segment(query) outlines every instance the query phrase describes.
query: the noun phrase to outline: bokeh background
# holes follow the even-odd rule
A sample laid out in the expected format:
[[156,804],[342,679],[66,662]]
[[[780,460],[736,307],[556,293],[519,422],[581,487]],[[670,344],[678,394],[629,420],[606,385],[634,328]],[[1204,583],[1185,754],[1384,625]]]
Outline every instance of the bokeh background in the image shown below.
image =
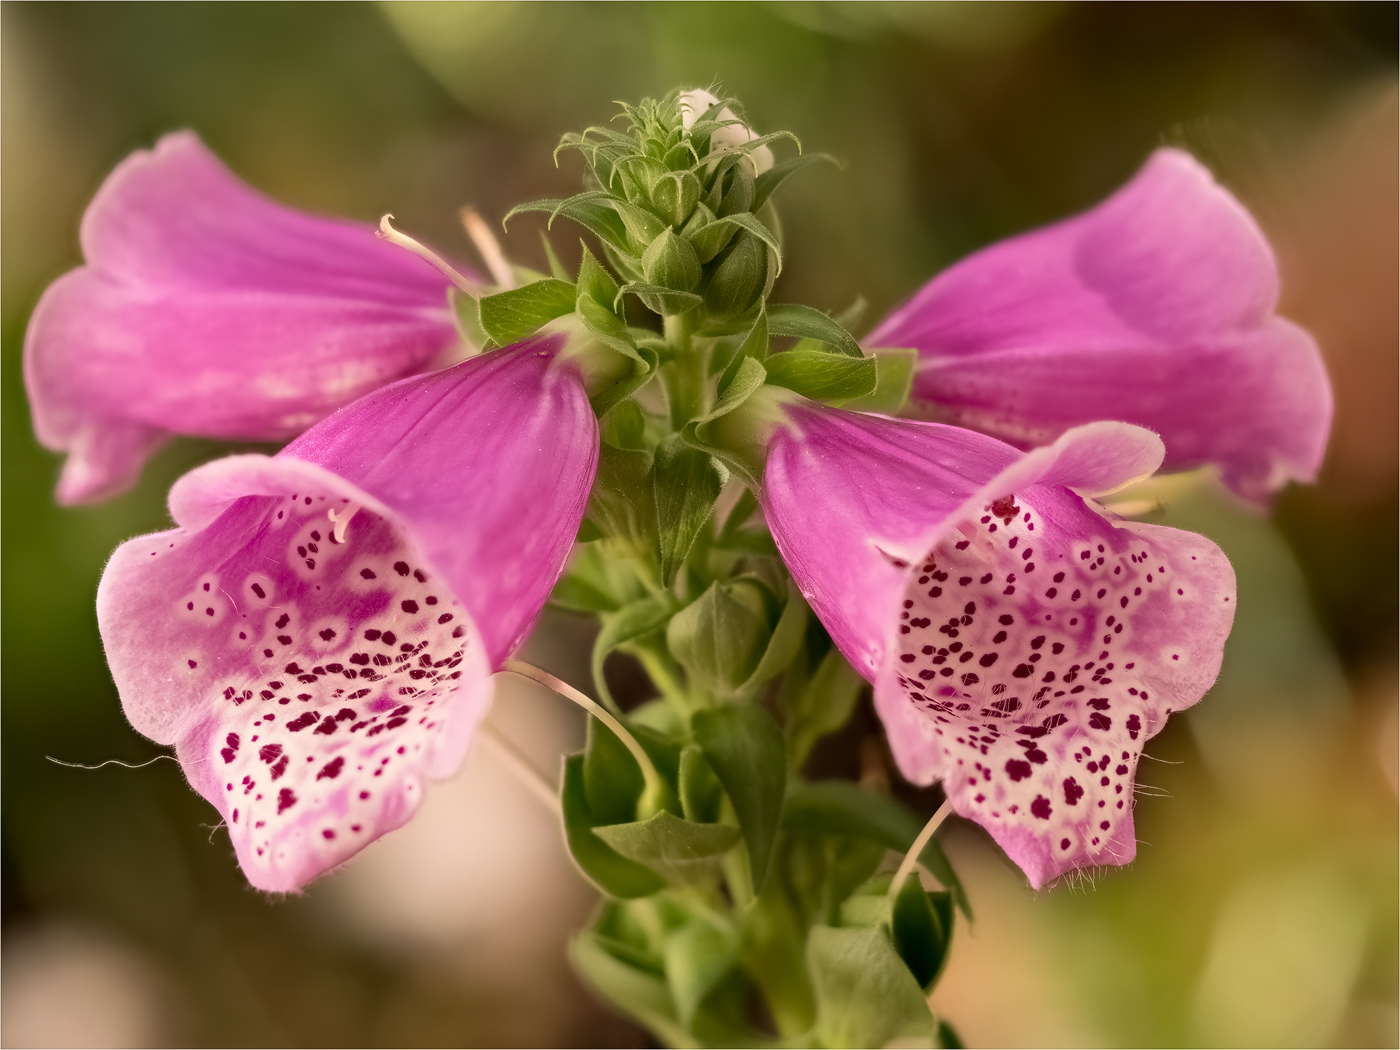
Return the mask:
[[[124,537],[167,526],[162,494],[178,474],[228,448],[178,441],[151,463],[138,490],[98,508],[60,511],[49,496],[59,464],[32,439],[19,366],[27,316],[46,283],[79,261],[76,233],[83,207],[113,163],[167,131],[190,126],[255,187],[303,209],[370,220],[392,210],[404,228],[465,259],[472,253],[453,216],[467,202],[494,218],[516,203],[577,188],[579,162],[549,159],[560,132],[607,120],[613,101],[719,80],[761,130],[788,128],[846,165],[805,175],[782,195],[788,252],[781,297],[839,310],[864,295],[871,323],[940,268],[990,241],[1084,208],[1118,186],[1160,142],[1192,147],[1254,209],[1280,252],[1286,313],[1317,333],[1336,385],[1337,425],[1321,483],[1287,490],[1269,517],[1241,510],[1202,476],[1163,480],[1127,497],[1159,521],[1207,532],[1228,551],[1239,573],[1239,614],[1219,685],[1153,743],[1137,812],[1141,851],[1133,867],[1034,894],[973,827],[950,827],[945,839],[976,906],[934,1002],[972,1045],[1397,1045],[1397,147],[1396,4],[764,3],[46,4],[0,3],[0,334],[3,338],[3,1045],[12,1046],[646,1045],[644,1035],[593,1003],[562,963],[562,946],[594,899],[566,858],[558,829],[484,744],[416,820],[298,898],[272,900],[246,888],[213,810],[186,788],[174,763],[90,771],[48,762],[144,761],[161,752],[126,725],[103,661],[91,603],[104,558]],[[580,740],[579,719],[546,693],[504,685],[491,718],[547,769]],[[584,685],[587,624],[549,613],[529,645],[531,658]],[[505,244],[518,260],[540,266],[539,222],[514,222]],[[565,260],[578,257],[573,230],[554,238]]]

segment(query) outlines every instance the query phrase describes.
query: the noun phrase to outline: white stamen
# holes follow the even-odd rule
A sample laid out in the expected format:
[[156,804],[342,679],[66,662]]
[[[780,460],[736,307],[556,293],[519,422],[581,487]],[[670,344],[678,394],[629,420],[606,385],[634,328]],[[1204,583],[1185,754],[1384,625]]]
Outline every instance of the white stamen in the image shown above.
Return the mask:
[[360,508],[358,503],[351,501],[338,512],[334,508],[327,510],[327,516],[333,527],[332,541],[339,544],[344,543],[346,530],[351,520]]
[[419,256],[437,269],[462,291],[473,298],[480,297],[481,287],[460,274],[448,263],[433,251],[412,238],[394,229],[390,222],[393,214],[386,214],[380,220],[378,236]]
[[506,259],[498,241],[489,226],[471,206],[461,208],[459,216],[464,228],[476,247],[496,283],[505,291],[517,287],[513,269]]

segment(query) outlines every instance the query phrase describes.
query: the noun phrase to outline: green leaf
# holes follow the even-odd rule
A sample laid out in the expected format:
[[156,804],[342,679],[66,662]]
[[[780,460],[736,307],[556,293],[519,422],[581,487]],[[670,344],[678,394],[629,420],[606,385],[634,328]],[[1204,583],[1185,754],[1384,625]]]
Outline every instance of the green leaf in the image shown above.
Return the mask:
[[627,748],[609,728],[597,719],[590,717],[587,722],[583,769],[584,786],[589,812],[596,826],[632,822],[637,818],[637,803],[645,787],[645,779],[635,759]]
[[571,854],[581,870],[602,892],[624,899],[651,896],[665,885],[660,877],[645,866],[620,854],[594,832],[595,822],[589,806],[584,778],[584,755],[573,755],[565,759],[561,798],[566,837]]
[[589,297],[597,303],[610,309],[615,300],[618,290],[618,284],[589,250],[586,244],[581,243],[582,255],[576,287],[578,297]]
[[905,880],[893,904],[891,929],[895,947],[918,983],[926,991],[932,987],[946,958],[949,935],[916,873]]
[[702,264],[710,262],[733,238],[737,229],[737,224],[718,224],[714,213],[707,204],[699,203],[682,230],[682,235],[690,242]]
[[786,758],[782,732],[765,709],[757,704],[723,706],[697,712],[691,720],[695,737],[728,795],[744,834],[755,891],[761,892],[768,867],[774,839],[781,821],[786,783]]
[[702,1001],[736,962],[741,942],[737,936],[697,917],[668,936],[664,949],[667,980],[682,1023],[690,1026]]
[[815,400],[841,405],[854,399],[875,393],[877,382],[877,364],[874,358],[855,358],[811,350],[794,349],[786,352],[771,355],[765,362],[768,383],[789,389]]
[[569,959],[582,979],[626,1015],[654,1033],[668,1046],[681,1048],[698,1047],[699,1043],[679,1021],[669,987],[664,980],[620,959],[604,947],[601,939],[592,933],[584,932],[574,937],[569,944]]
[[575,551],[563,576],[551,596],[551,601],[564,608],[591,613],[613,611],[645,595],[646,589],[625,561],[607,556],[597,548],[583,547]]
[[678,792],[686,819],[701,823],[713,823],[718,821],[721,797],[721,785],[705,757],[702,749],[697,745],[691,744],[682,749],[680,759]]
[[811,307],[792,304],[768,304],[770,334],[816,339],[831,345],[836,352],[850,357],[859,358],[863,355],[858,343],[844,328],[828,315]]
[[650,554],[656,542],[656,507],[651,476],[654,456],[643,449],[622,449],[600,441],[598,465],[586,512],[588,516],[606,536],[617,540],[638,554]]
[[723,486],[724,478],[716,464],[708,454],[688,446],[675,434],[656,448],[653,477],[659,539],[660,572],[663,586],[671,587],[697,536],[710,514]]
[[[644,251],[653,241],[670,227],[647,209],[622,201],[613,199],[610,203],[620,217],[629,235],[633,251],[638,254]],[[628,246],[620,246],[624,250],[629,250]]]
[[574,311],[576,296],[574,286],[564,281],[548,279],[482,298],[479,303],[480,323],[485,333],[502,346],[517,342],[532,334],[549,321]]
[[882,348],[871,351],[878,377],[875,389],[870,393],[845,402],[842,407],[855,411],[877,412],[892,415],[897,414],[903,407],[910,396],[918,359],[918,351],[911,349],[893,349]]
[[602,416],[611,411],[613,407],[624,401],[648,383],[654,376],[659,363],[657,351],[649,346],[635,346],[633,353],[635,362],[633,371],[620,377],[613,385],[599,390],[590,397],[590,403],[596,415]]
[[635,450],[645,450],[645,417],[639,405],[634,401],[622,401],[600,420],[600,431],[602,439],[618,449]]
[[759,664],[771,636],[767,605],[760,585],[749,580],[716,581],[671,619],[666,635],[667,647],[685,669],[693,686],[721,696],[729,695],[743,685]]
[[565,200],[551,199],[537,201],[517,206],[507,213],[503,222],[507,221],[517,213],[526,212],[546,212],[550,214],[549,224],[551,228],[555,217],[561,215],[578,223],[605,243],[625,252],[631,251],[626,228],[621,218],[608,201],[609,195],[601,191],[590,191]]
[[[592,649],[591,664],[595,686],[607,707],[617,714],[618,709],[607,688],[604,675],[605,659],[612,651],[627,642],[665,627],[675,609],[665,598],[647,597],[601,617],[603,624]],[[630,814],[625,819],[632,819],[634,815]]]
[[[907,852],[922,829],[922,823],[914,812],[898,800],[863,789],[849,781],[828,780],[816,782],[793,782],[783,816],[784,827],[796,833],[826,835],[853,835],[877,842],[892,850]],[[936,841],[931,839],[919,859],[942,884],[952,891],[959,909],[971,920],[972,913],[963,887]]]
[[946,1020],[938,1019],[935,1045],[943,1050],[963,1050],[965,1045],[953,1027]]
[[808,608],[796,585],[789,580],[787,584],[788,597],[778,622],[774,628],[759,663],[737,692],[740,698],[749,699],[756,697],[762,686],[784,670],[791,664],[803,642],[808,620]]
[[853,670],[838,650],[833,647],[823,657],[811,679],[790,703],[788,712],[789,754],[794,770],[801,769],[817,740],[841,729],[848,722],[865,681]]
[[810,928],[806,957],[817,1005],[815,1036],[822,1047],[881,1047],[895,1040],[930,1040],[935,1025],[922,991],[895,950],[885,930],[880,926],[851,929],[817,925]]
[[723,398],[735,378],[744,359],[751,358],[761,362],[767,358],[769,340],[766,314],[764,303],[760,301],[757,315],[751,328],[743,341],[737,348],[733,357],[725,367],[717,384],[716,391],[718,397]]
[[805,154],[798,157],[775,164],[772,168],[757,177],[755,185],[755,197],[753,207],[755,211],[764,204],[780,185],[797,172],[817,163],[831,163],[840,169],[841,163],[828,154]]
[[673,885],[683,885],[706,881],[714,877],[721,854],[732,848],[740,838],[739,829],[727,824],[699,824],[675,816],[663,809],[648,820],[595,828],[594,833],[621,856],[642,865],[660,875]]
[[602,343],[634,361],[634,370],[639,373],[645,371],[646,363],[635,344],[624,321],[614,313],[611,307],[598,302],[590,295],[581,295],[577,297],[576,308],[589,332]]

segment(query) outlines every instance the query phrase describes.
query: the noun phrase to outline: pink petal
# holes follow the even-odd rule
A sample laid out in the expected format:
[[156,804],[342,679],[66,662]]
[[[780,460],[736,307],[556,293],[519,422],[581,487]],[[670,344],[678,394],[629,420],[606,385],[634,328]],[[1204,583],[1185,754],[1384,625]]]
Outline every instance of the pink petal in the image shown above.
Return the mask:
[[1174,470],[1215,462],[1229,485],[1245,497],[1260,501],[1292,478],[1311,481],[1320,466],[1331,421],[1331,390],[1317,347],[1306,332],[1275,316],[1279,280],[1273,253],[1252,218],[1195,160],[1178,150],[1158,150],[1129,185],[1087,214],[985,249],[936,278],[884,322],[867,341],[874,346],[915,346],[923,355],[914,395],[935,405],[941,419],[987,432],[1024,449],[1049,442],[1072,426],[1108,417],[1143,425],[1161,433],[1167,447],[1166,468]]
[[62,277],[47,290],[33,313],[26,338],[25,371],[38,438],[48,447],[70,453],[58,491],[65,504],[100,499],[131,485],[149,451],[169,432],[230,439],[279,440],[293,436],[342,404],[419,368],[458,339],[446,304],[447,281],[426,263],[381,240],[367,226],[305,215],[269,201],[240,182],[188,131],[164,137],[153,151],[133,154],[110,175],[85,213],[80,236],[87,265]]
[[1161,445],[1151,434],[1124,424],[1094,424],[1067,432],[1054,445],[1023,456],[993,440],[949,427],[856,416],[827,408],[795,412],[794,429],[774,437],[765,474],[763,504],[776,541],[803,592],[847,658],[876,684],[876,703],[901,772],[914,783],[941,781],[957,812],[985,826],[1037,886],[1075,867],[1125,863],[1133,857],[1132,780],[1141,750],[1170,714],[1198,701],[1217,675],[1235,604],[1233,571],[1215,544],[1193,533],[1111,520],[1076,492],[1103,492],[1137,479],[1161,461]]
[[[170,495],[175,530],[129,541],[113,555],[98,591],[99,626],[127,716],[137,729],[161,743],[173,743],[191,784],[225,816],[243,870],[255,887],[291,892],[410,818],[422,796],[424,780],[452,774],[492,696],[488,677],[528,630],[561,572],[578,528],[597,462],[597,425],[576,374],[554,361],[560,339],[543,339],[394,384],[340,411],[276,457],[236,456],[209,464],[181,478]],[[351,514],[339,537],[328,513]]]

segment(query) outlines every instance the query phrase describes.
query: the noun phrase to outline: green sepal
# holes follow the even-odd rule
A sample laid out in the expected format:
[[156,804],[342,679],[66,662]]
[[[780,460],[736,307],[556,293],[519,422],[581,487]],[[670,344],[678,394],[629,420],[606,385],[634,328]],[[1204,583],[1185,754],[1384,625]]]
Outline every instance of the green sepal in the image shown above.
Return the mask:
[[644,866],[674,885],[686,885],[708,881],[716,876],[720,856],[739,842],[740,830],[729,824],[700,824],[677,817],[668,811],[662,810],[647,820],[595,828],[593,833],[624,858]]
[[669,229],[668,225],[646,208],[614,199],[609,202],[620,217],[629,235],[630,245],[619,246],[625,251],[630,251],[639,255],[658,237],[665,231]]
[[600,442],[598,464],[585,515],[608,537],[617,540],[637,554],[650,554],[656,542],[656,507],[651,479],[653,454],[643,449],[620,449],[606,442]]
[[793,349],[785,352],[771,355],[765,362],[768,383],[790,389],[811,399],[837,405],[845,405],[854,399],[872,395],[877,389],[878,375],[876,358],[851,357],[812,350]]
[[910,395],[918,360],[918,350],[878,348],[872,351],[871,358],[875,363],[877,372],[877,383],[873,392],[846,402],[842,407],[856,411],[876,412],[891,415],[898,414],[907,402]]
[[710,262],[733,238],[738,228],[738,224],[728,223],[717,223],[715,213],[703,202],[698,204],[682,231],[682,235],[690,242],[702,264]]
[[619,292],[618,299],[619,305],[622,296],[628,294],[636,295],[648,309],[654,313],[669,316],[683,313],[697,306],[703,301],[701,296],[692,292],[676,291],[661,285],[633,281],[623,285]]
[[699,1043],[680,1022],[668,984],[664,979],[621,959],[605,947],[601,938],[589,932],[577,934],[570,942],[568,951],[570,962],[581,977],[603,997],[632,1019],[652,1032],[668,1046],[680,1048],[699,1047]]
[[723,217],[749,212],[753,206],[755,197],[755,181],[749,165],[735,163],[730,168],[731,173],[719,207],[715,209],[718,216]]
[[546,199],[516,206],[504,217],[503,224],[516,214],[526,212],[546,212],[550,215],[548,224],[550,228],[556,217],[561,215],[578,223],[605,243],[625,253],[631,249],[626,227],[617,211],[611,205],[611,195],[603,191],[588,191],[567,199]]
[[550,278],[482,298],[479,302],[479,319],[482,330],[499,345],[506,346],[528,337],[549,321],[574,311],[576,294],[574,286],[565,281]]
[[849,720],[865,682],[851,667],[838,650],[833,647],[825,654],[811,678],[788,702],[789,757],[794,771],[800,770],[818,740],[841,729]]
[[603,416],[651,381],[659,365],[658,355],[655,349],[645,346],[636,346],[634,367],[632,372],[621,377],[614,384],[591,395],[590,403],[596,415]]
[[654,209],[674,227],[679,227],[687,221],[699,202],[702,192],[700,181],[693,171],[686,170],[672,170],[659,177],[649,190]]
[[808,620],[808,608],[794,582],[787,580],[787,601],[758,664],[748,678],[736,691],[737,699],[748,700],[756,697],[764,684],[785,670],[791,663],[803,643]]
[[481,326],[479,311],[478,300],[455,287],[448,287],[447,293],[449,306],[459,335],[467,345],[479,351],[485,346],[489,338]]
[[619,449],[636,450],[645,449],[645,417],[639,405],[634,401],[622,401],[600,419],[600,435],[602,440]]
[[586,244],[581,243],[582,255],[576,286],[577,295],[581,298],[586,296],[592,299],[600,305],[611,308],[615,301],[618,291],[618,284],[589,250]]
[[701,266],[695,250],[689,242],[668,227],[650,243],[642,257],[642,269],[647,282],[669,291],[678,292],[690,292],[698,285],[701,274]]
[[662,585],[669,588],[684,563],[699,532],[711,513],[725,481],[720,469],[709,455],[685,444],[677,434],[658,445],[655,455],[653,478],[659,542],[659,562]]
[[619,898],[628,899],[650,896],[663,888],[664,882],[657,874],[645,866],[624,856],[595,834],[596,823],[589,808],[584,777],[584,755],[573,755],[565,759],[561,791],[561,801],[567,842],[572,856],[582,872],[603,892]]
[[706,431],[707,425],[737,409],[764,385],[767,370],[754,357],[740,356],[738,369],[725,388],[711,412],[701,419],[690,422],[681,430],[681,437],[688,445],[711,455],[753,487],[758,486],[761,467],[730,449],[715,444],[709,440]]
[[[865,838],[900,852],[907,852],[922,829],[918,816],[902,802],[888,796],[865,790],[850,781],[829,780],[816,782],[796,782],[792,785],[783,817],[784,827],[797,834],[850,835]],[[919,859],[941,883],[951,891],[959,909],[971,921],[972,913],[964,889],[936,840],[930,840]]]
[[648,597],[629,604],[614,612],[602,615],[602,627],[595,641],[591,655],[591,666],[595,687],[607,706],[616,713],[617,708],[607,688],[604,675],[604,666],[607,656],[618,647],[666,626],[675,608],[664,598]]
[[729,695],[743,685],[759,664],[771,637],[767,606],[762,587],[753,581],[729,580],[714,582],[696,599],[672,617],[666,635],[668,649],[686,670],[693,684],[713,694]]
[[719,257],[703,293],[707,311],[713,318],[722,319],[730,318],[746,312],[764,292],[769,273],[768,262],[769,250],[763,242],[744,230]]
[[[951,930],[929,894],[922,887],[915,873],[906,879],[892,905],[891,930],[895,948],[920,986],[927,992],[935,983],[946,959]],[[951,920],[951,903],[947,892],[938,895],[943,903],[943,909]]]
[[822,1047],[880,1047],[896,1040],[920,1040],[926,1044],[933,1036],[934,1020],[922,991],[882,927],[836,928],[818,924],[810,929],[805,956],[816,1001],[815,1041]]
[[744,834],[755,893],[761,893],[767,873],[774,840],[780,825],[786,785],[786,759],[782,732],[767,710],[756,704],[722,706],[697,712],[692,719],[692,729],[712,768],[726,791]]
[[753,210],[757,211],[787,178],[808,167],[818,163],[830,163],[840,168],[842,164],[835,158],[826,154],[805,154],[798,157],[777,163],[767,171],[758,176],[755,182],[755,194]]
[[667,936],[664,953],[667,980],[682,1024],[691,1026],[702,1002],[737,961],[742,942],[733,930],[722,929],[703,917],[696,917]]
[[794,304],[768,304],[769,326],[772,335],[790,336],[816,339],[830,345],[836,353],[860,359],[863,354],[855,338],[832,317],[812,307]]

